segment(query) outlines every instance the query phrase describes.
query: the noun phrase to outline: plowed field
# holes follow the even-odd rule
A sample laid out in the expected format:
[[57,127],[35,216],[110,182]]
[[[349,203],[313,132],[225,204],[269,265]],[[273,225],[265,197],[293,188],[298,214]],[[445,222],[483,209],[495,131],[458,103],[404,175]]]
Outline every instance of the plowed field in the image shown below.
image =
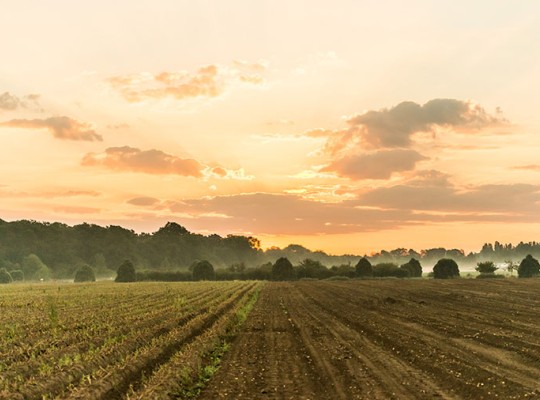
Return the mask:
[[258,301],[243,329],[222,361],[222,365],[199,398],[206,399],[442,399],[505,399],[540,398],[540,280],[507,280],[461,280],[443,281],[421,280],[384,280],[333,282],[268,283],[262,291]]

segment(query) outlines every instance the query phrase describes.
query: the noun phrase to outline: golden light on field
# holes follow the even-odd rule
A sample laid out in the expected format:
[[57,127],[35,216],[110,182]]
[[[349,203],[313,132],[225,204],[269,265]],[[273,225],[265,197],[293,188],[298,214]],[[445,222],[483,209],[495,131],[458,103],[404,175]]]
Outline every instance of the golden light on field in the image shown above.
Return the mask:
[[0,70],[0,219],[116,224],[151,233],[168,221],[176,221],[195,233],[248,234],[261,238],[263,247],[296,243],[333,253],[368,253],[385,248],[439,246],[476,250],[486,241],[514,242],[534,240],[540,226],[539,116],[540,92],[534,88],[539,76],[540,3],[530,0],[517,3],[467,2],[388,1],[380,4],[352,1],[328,2],[166,1],[98,1],[87,4],[30,0],[10,4],[0,15],[2,42]]

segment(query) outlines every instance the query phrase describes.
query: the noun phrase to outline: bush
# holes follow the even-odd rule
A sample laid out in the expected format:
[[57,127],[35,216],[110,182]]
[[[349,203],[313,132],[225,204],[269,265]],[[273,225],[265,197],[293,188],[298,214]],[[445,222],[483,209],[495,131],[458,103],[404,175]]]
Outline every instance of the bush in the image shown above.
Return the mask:
[[363,257],[358,262],[355,267],[355,271],[357,276],[362,277],[368,277],[373,276],[373,269],[371,264],[367,258]]
[[481,274],[492,274],[498,269],[492,261],[484,261],[486,262],[481,262],[477,263],[477,267],[474,269]]
[[460,276],[459,268],[456,262],[452,259],[443,258],[439,260],[436,264],[433,269],[433,277],[436,279],[446,279],[455,278]]
[[422,273],[423,273],[422,267],[419,261],[414,258],[411,258],[407,263],[403,264],[400,268],[408,272],[409,277],[422,277]]
[[74,281],[75,282],[95,282],[96,280],[95,274],[93,269],[89,266],[88,265],[84,265],[78,269],[75,274]]
[[392,277],[405,278],[409,276],[408,270],[400,269],[395,263],[381,263],[373,266],[373,277]]
[[273,266],[271,262],[266,263],[261,265],[255,268],[248,268],[245,273],[245,279],[252,280],[272,280],[272,270]]
[[529,254],[521,262],[518,268],[518,278],[529,278],[540,274],[540,265],[538,261]]
[[215,280],[215,273],[213,265],[209,261],[203,260],[196,262],[193,266],[192,273],[193,279],[197,281],[204,280]]
[[7,284],[12,282],[13,281],[12,277],[8,271],[4,268],[1,268],[0,271],[0,284]]
[[127,260],[125,260],[120,266],[117,271],[117,276],[115,280],[115,282],[135,282],[136,280],[136,274],[134,266],[131,261]]
[[12,278],[13,281],[24,281],[24,272],[21,270],[13,270],[15,271],[11,271],[10,274]]
[[342,276],[351,278],[355,278],[356,276],[356,271],[355,267],[350,265],[350,263],[345,263],[347,264],[341,264],[336,266],[332,266],[330,269],[331,274],[335,276]]
[[30,254],[23,258],[21,268],[23,271],[26,279],[31,280],[35,280],[46,279],[50,278],[50,270],[47,275],[48,268],[41,260],[36,254]]
[[276,261],[272,267],[272,280],[279,281],[293,280],[295,278],[295,274],[294,269],[290,261],[286,257],[281,257]]

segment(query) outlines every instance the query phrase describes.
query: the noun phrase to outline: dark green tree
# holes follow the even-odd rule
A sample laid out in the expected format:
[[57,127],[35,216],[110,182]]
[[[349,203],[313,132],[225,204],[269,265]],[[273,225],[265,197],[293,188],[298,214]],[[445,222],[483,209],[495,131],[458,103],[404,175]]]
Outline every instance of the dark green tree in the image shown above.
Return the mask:
[[439,260],[436,264],[433,269],[433,277],[436,279],[445,279],[456,278],[460,276],[459,268],[457,264],[453,259],[444,258]]
[[367,258],[363,256],[358,262],[355,267],[356,273],[357,276],[364,277],[368,277],[373,276],[373,269],[371,264]]
[[136,280],[136,274],[134,266],[131,261],[127,260],[125,260],[120,266],[117,271],[117,276],[115,280],[115,282],[135,282]]
[[91,267],[87,265],[84,265],[78,269],[75,274],[74,281],[75,282],[94,282],[96,281],[96,277],[94,271]]
[[476,271],[482,274],[492,274],[498,269],[492,261],[485,261],[483,262],[478,262],[476,267],[475,268]]
[[296,268],[296,278],[309,278],[322,279],[330,277],[332,274],[332,272],[320,262],[308,258],[303,260]]
[[24,272],[21,270],[14,270],[10,272],[11,278],[12,276],[13,281],[24,281]]
[[272,269],[272,280],[277,281],[283,281],[292,280],[295,278],[295,274],[294,269],[290,261],[286,257],[281,257],[273,264]]
[[12,277],[8,271],[4,268],[0,268],[0,284],[5,284],[10,283],[13,281]]
[[422,267],[420,263],[417,259],[413,258],[411,258],[407,263],[403,264],[400,268],[404,270],[408,271],[409,277],[422,277],[422,271],[423,273]]
[[195,281],[206,280],[215,280],[215,273],[213,265],[207,260],[203,260],[195,263],[192,270],[192,276]]
[[540,274],[540,265],[537,259],[534,258],[529,254],[522,260],[518,268],[518,278],[528,278],[536,276]]

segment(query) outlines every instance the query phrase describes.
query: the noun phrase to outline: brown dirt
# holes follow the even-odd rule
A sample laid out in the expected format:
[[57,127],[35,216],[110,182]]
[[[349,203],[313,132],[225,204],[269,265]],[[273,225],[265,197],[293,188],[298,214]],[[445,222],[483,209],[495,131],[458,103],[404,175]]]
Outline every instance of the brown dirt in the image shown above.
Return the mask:
[[244,328],[223,360],[222,365],[200,397],[206,399],[496,399],[540,398],[540,280],[506,280],[502,281],[474,280],[439,281],[417,280],[375,280],[369,281],[270,283],[266,285]]

